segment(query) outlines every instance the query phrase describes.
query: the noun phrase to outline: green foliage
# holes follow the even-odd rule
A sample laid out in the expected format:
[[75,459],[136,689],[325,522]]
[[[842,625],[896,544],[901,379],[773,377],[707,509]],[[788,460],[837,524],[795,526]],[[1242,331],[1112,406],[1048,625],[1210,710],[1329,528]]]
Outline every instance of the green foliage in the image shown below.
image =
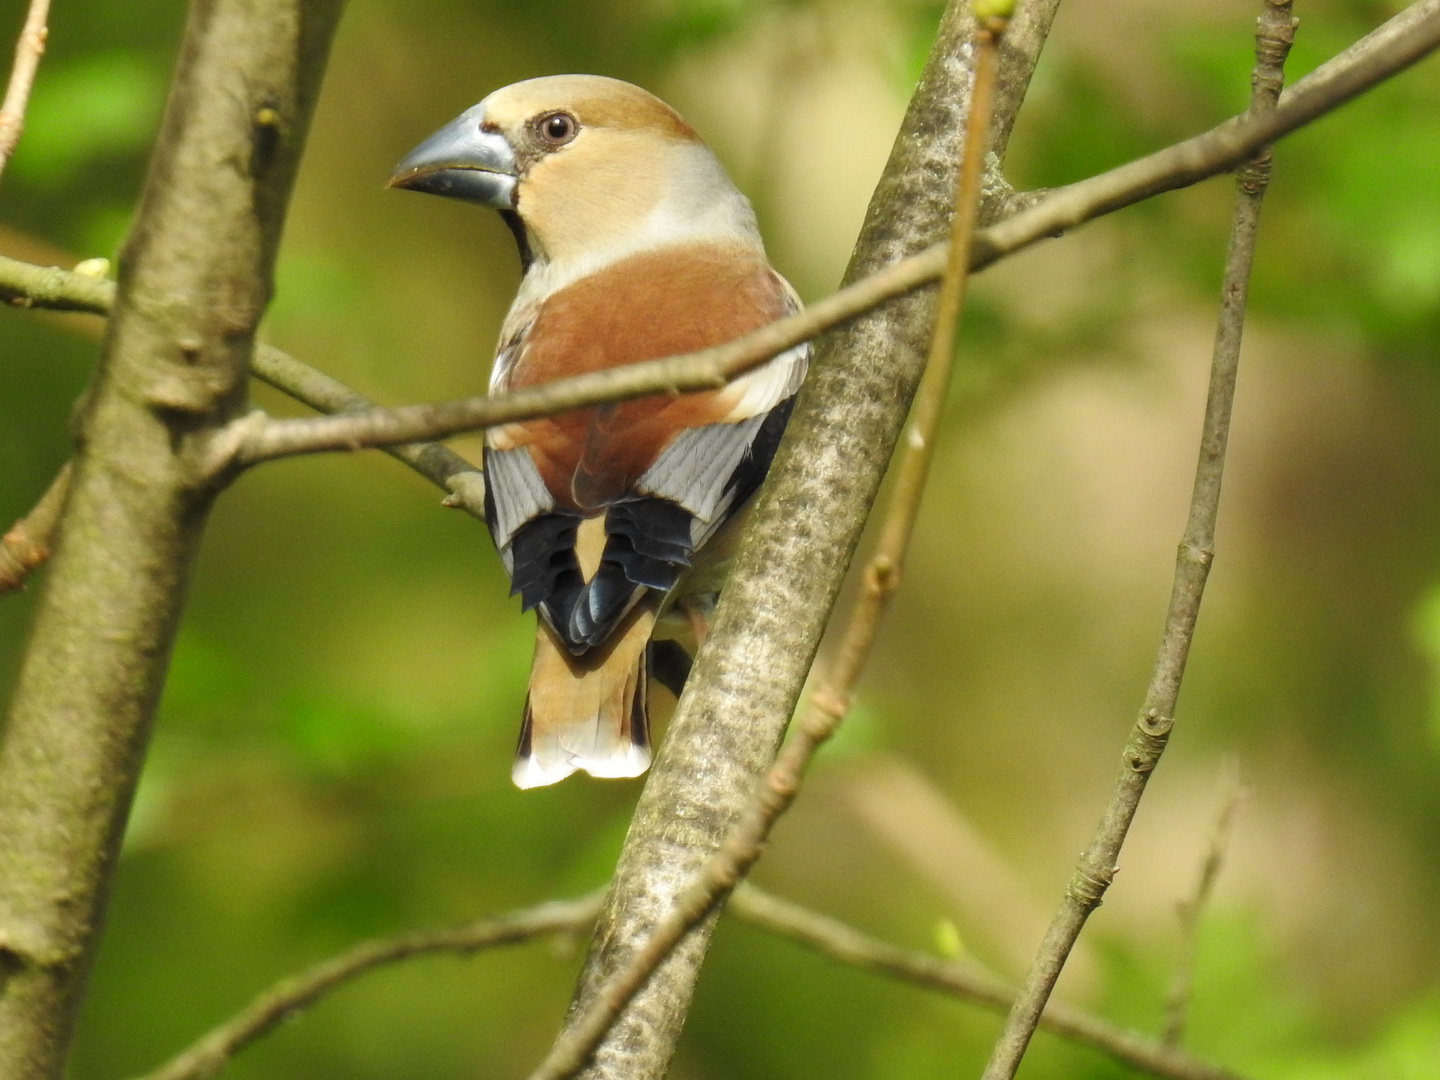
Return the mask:
[[[1148,1032],[1159,1030],[1176,944],[1166,915],[1199,856],[1165,797],[1208,783],[1215,753],[1238,745],[1255,797],[1201,935],[1188,1046],[1264,1080],[1432,1080],[1440,1076],[1434,911],[1440,900],[1440,604],[1436,339],[1440,331],[1440,69],[1433,60],[1281,144],[1265,216],[1219,556],[1171,752],[1154,785],[1166,839],[1127,861],[1116,891],[1154,879],[1148,919],[1115,900],[1086,933],[1099,960],[1089,1006]],[[364,937],[438,925],[595,888],[613,867],[639,784],[584,781],[521,794],[507,779],[534,631],[507,590],[484,530],[392,462],[369,454],[274,464],[243,478],[216,507],[161,712],[71,1073],[76,1080],[114,1080],[154,1066],[272,981]],[[1099,808],[1154,648],[1198,425],[1198,386],[1228,224],[1224,181],[1132,209],[978,278],[944,439],[907,576],[857,707],[761,867],[769,884],[892,940],[933,949],[936,935],[990,958],[994,944],[934,875],[876,836],[850,793],[878,759],[903,754],[1002,855],[1016,892],[1049,910]],[[773,252],[789,274],[834,282],[841,265],[814,265],[791,220],[850,200],[822,222],[823,235],[852,235],[882,155],[933,35],[940,5],[687,0],[652,5],[354,0],[342,29],[288,229],[267,336],[378,399],[399,403],[478,391],[516,274],[505,231],[485,215],[381,190],[390,166],[421,136],[501,83],[558,70],[592,70],[638,80],[677,100],[741,176],[771,176],[762,208]],[[114,253],[137,197],[183,14],[174,0],[70,0],[59,5],[21,148],[0,185],[0,251],[42,261]],[[702,983],[676,1075],[916,1080],[980,1068],[998,1020],[726,924]],[[1232,6],[1104,4],[1063,10],[1013,141],[1008,169],[1021,186],[1061,185],[1158,148],[1244,108],[1253,12]],[[565,943],[409,964],[367,977],[237,1059],[226,1076],[397,1079],[519,1075],[537,1060],[559,1020],[581,955]],[[71,450],[70,412],[90,376],[99,325],[0,310],[0,527],[24,513]],[[1304,73],[1390,12],[1381,5],[1320,0],[1306,9],[1291,73]],[[826,48],[765,133],[751,89],[771,85],[769,45],[792,31]],[[1126,1076],[1101,1056],[1042,1035],[1025,1068],[1037,1080]],[[13,683],[33,593],[0,599],[0,691]],[[1377,991],[1331,975],[1346,956],[1374,956]],[[0,33],[20,23],[20,0],[0,0]],[[914,819],[913,835],[940,845],[944,823]],[[304,411],[257,387],[266,409]]]
[[97,54],[46,68],[45,79],[38,84],[28,110],[23,150],[17,154],[12,168],[22,181],[37,187],[68,187],[74,183],[85,166],[144,152],[154,135],[164,97],[164,73],[131,53]]

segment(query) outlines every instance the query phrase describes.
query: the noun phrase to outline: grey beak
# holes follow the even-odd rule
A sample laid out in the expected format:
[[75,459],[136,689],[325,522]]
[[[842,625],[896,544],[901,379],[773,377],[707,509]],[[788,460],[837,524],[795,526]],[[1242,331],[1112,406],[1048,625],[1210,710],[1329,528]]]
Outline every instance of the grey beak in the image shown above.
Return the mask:
[[481,130],[482,110],[478,106],[469,110],[424,141],[400,162],[387,182],[388,186],[440,195],[478,203],[497,209],[512,209],[516,178],[514,153],[501,133]]

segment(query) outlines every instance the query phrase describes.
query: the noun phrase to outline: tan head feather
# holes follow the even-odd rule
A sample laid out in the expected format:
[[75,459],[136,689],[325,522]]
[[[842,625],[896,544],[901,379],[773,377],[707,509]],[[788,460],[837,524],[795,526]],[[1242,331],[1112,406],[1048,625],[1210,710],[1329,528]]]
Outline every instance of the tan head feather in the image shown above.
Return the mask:
[[[482,102],[484,128],[502,133],[514,151],[519,175],[514,202],[537,264],[521,294],[546,293],[629,254],[674,244],[694,241],[732,243],[759,250],[760,242],[752,210],[703,141],[675,110],[645,90],[619,80],[589,75],[562,75],[529,80],[498,89]],[[544,125],[561,115],[574,121],[573,134],[559,142],[546,138]]]

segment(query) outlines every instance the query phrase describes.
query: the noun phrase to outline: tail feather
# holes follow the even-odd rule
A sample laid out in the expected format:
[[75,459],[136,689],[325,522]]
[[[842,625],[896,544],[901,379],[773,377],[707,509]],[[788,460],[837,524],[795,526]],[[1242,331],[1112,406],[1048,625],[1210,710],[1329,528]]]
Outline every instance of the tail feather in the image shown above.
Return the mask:
[[540,618],[530,686],[512,777],[518,788],[529,788],[553,784],[579,769],[604,779],[642,775],[650,763],[647,699],[647,645],[656,617],[655,605],[643,600],[625,617],[605,646],[575,658],[545,621]]

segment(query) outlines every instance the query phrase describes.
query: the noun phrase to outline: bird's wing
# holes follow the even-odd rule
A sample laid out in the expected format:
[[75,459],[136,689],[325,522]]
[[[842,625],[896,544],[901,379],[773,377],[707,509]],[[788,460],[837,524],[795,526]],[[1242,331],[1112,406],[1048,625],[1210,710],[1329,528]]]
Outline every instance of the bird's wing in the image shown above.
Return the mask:
[[[568,650],[578,656],[605,642],[646,590],[669,591],[700,548],[758,487],[772,457],[808,361],[808,346],[794,347],[720,390],[672,396],[660,395],[503,426],[488,433],[485,458],[491,530],[513,585],[526,609],[537,607]],[[557,293],[528,312],[503,353],[503,389],[721,344],[795,310],[798,304],[785,282],[764,264],[715,252],[668,252],[636,258]],[[603,532],[584,523],[603,520]]]

